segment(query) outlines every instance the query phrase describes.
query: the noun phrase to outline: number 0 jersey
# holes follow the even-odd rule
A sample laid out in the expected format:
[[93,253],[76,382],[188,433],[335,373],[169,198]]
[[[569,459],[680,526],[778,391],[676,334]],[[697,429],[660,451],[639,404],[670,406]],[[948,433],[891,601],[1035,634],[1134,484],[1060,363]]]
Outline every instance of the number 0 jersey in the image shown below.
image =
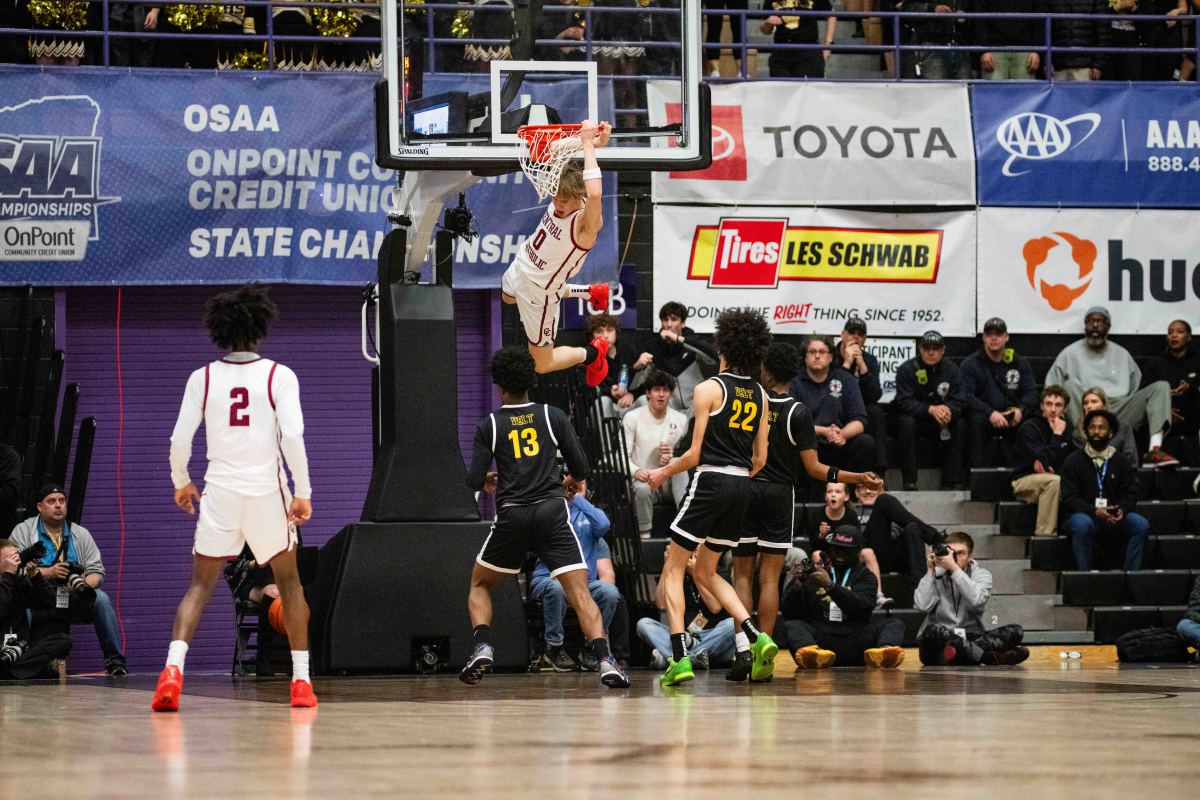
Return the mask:
[[478,424],[475,435],[472,462],[467,475],[467,486],[476,492],[483,487],[489,464],[495,461],[498,480],[496,493],[497,507],[534,504],[549,499],[563,499],[562,475],[556,453],[561,449],[571,475],[578,479],[586,479],[588,472],[587,459],[564,412],[556,407],[531,402],[518,405],[506,405],[493,412]]
[[567,281],[578,273],[591,248],[583,248],[575,242],[574,225],[583,209],[575,211],[563,218],[555,217],[552,203],[545,211],[536,229],[522,243],[519,251],[508,270],[515,271],[521,280],[517,282],[516,291],[537,291],[548,296],[560,293]]
[[193,372],[188,381],[178,419],[171,437],[172,480],[177,489],[190,483],[188,468],[194,435],[202,420],[205,425],[208,466],[204,481],[248,496],[278,493],[286,486],[281,450],[292,473],[297,498],[311,498],[307,461],[303,438],[303,420],[296,374],[286,366],[250,353],[232,353]]
[[710,380],[716,381],[722,388],[724,398],[720,407],[710,414],[701,447],[699,466],[718,467],[730,467],[748,470],[752,467],[753,443],[758,431],[767,403],[765,391],[756,380],[727,372],[722,372]]

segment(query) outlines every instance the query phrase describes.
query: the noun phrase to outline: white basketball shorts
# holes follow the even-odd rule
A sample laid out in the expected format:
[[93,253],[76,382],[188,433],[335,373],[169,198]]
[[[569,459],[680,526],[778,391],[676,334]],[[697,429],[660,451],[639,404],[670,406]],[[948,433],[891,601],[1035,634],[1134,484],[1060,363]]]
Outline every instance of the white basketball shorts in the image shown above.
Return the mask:
[[528,341],[535,346],[553,346],[559,322],[560,306],[560,299],[558,295],[546,295],[543,289],[529,281],[517,267],[511,265],[503,275],[501,288],[504,293],[516,299],[516,305]]
[[279,492],[264,495],[248,496],[220,486],[206,485],[201,500],[193,551],[196,555],[213,558],[236,558],[248,543],[257,562],[263,566],[273,557],[293,547],[296,542],[296,527],[287,520],[287,510],[291,502],[290,494],[285,487]]

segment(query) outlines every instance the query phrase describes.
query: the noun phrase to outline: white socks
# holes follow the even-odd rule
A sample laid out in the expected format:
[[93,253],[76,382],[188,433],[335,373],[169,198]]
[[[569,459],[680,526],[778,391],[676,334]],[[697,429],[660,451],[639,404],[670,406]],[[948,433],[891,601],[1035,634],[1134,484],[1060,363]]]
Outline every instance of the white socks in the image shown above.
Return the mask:
[[188,643],[182,640],[172,640],[169,645],[168,655],[166,665],[169,667],[173,666],[178,668],[181,672],[183,671],[186,654],[189,648]]
[[291,650],[292,666],[292,680],[302,680],[311,683],[309,668],[310,659],[310,655],[307,650],[303,651]]
[[1151,450],[1157,447],[1161,447],[1164,438],[1163,433],[1160,431],[1150,435],[1149,442],[1149,447]]
[[738,631],[735,635],[735,644],[737,652],[741,652],[748,651],[750,648],[748,637],[746,633],[742,631]]

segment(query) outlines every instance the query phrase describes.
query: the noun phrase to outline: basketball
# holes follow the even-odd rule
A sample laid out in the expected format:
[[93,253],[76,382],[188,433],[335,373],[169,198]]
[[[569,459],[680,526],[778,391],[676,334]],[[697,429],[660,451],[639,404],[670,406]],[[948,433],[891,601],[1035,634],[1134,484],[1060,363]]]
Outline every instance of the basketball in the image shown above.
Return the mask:
[[284,617],[282,600],[276,597],[268,608],[268,619],[269,623],[274,630],[280,634],[286,636],[287,632]]

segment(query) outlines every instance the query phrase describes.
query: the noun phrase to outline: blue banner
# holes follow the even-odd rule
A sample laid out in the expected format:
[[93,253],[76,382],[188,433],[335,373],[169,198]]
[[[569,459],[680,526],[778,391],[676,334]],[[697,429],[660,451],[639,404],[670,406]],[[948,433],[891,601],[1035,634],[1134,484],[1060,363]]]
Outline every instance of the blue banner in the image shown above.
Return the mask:
[[971,87],[977,157],[979,204],[1002,206],[1147,207],[1181,208],[1197,206],[1196,186],[1200,176],[1200,95],[1193,86],[1087,83],[1049,84],[982,82]]
[[[375,279],[377,250],[390,227],[385,214],[396,206],[395,173],[374,167],[373,76],[357,74],[298,75],[266,72],[124,71],[82,68],[35,70],[0,68],[0,283],[56,285],[274,282],[360,284]],[[478,183],[466,194],[480,234],[475,245],[458,248],[457,287],[494,289],[520,241],[536,224],[542,210],[532,187],[520,172]],[[615,281],[617,253],[615,176],[605,175],[605,227],[579,281]],[[565,120],[580,116],[578,93],[564,85],[536,88],[537,100],[558,106]],[[607,83],[599,99],[602,112],[611,116],[611,91]]]

